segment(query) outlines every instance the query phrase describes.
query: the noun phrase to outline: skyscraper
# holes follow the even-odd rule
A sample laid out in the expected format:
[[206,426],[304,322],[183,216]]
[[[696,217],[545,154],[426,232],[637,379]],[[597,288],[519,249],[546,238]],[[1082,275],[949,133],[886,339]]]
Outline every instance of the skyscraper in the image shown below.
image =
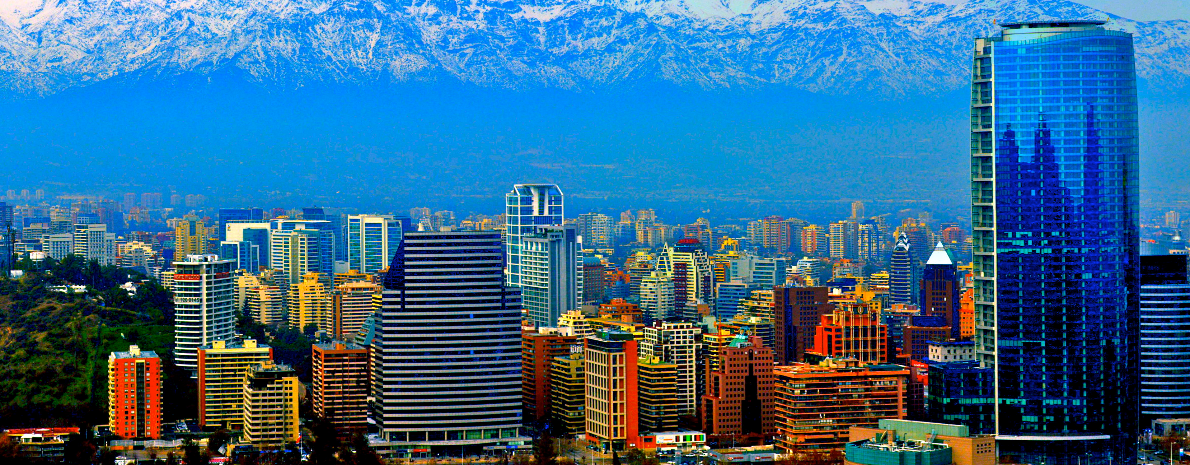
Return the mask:
[[1159,419],[1190,418],[1190,357],[1185,356],[1190,349],[1190,283],[1187,279],[1187,257],[1183,255],[1167,255],[1163,256],[1142,256],[1141,261],[1140,328],[1140,387],[1141,417],[1146,420]]
[[227,224],[234,221],[249,222],[262,222],[264,219],[264,211],[260,208],[220,208],[218,211],[218,237],[222,240],[227,240]]
[[1000,453],[1020,463],[1081,464],[1134,463],[1138,418],[1138,128],[1133,44],[1131,34],[1104,29],[1101,21],[1003,22],[1001,35],[975,40],[972,90],[971,163],[973,204],[976,352],[983,365],[994,369],[997,430]]
[[576,228],[568,226],[537,226],[536,231],[522,235],[520,251],[521,272],[519,286],[521,290],[522,304],[529,321],[540,327],[555,327],[561,314],[580,308],[582,299],[582,265]]
[[598,213],[586,213],[578,216],[577,223],[578,232],[582,239],[584,247],[592,249],[604,249],[611,248],[614,242],[612,232],[613,221],[611,217]]
[[366,274],[376,273],[388,266],[388,261],[399,244],[403,235],[403,226],[401,221],[389,215],[348,215],[347,220],[347,260],[348,268],[356,270]]
[[960,301],[961,283],[958,277],[957,268],[942,243],[938,243],[927,262],[922,275],[920,305],[923,314],[933,315],[943,317],[950,330],[949,338],[959,338],[961,328]]
[[509,285],[520,286],[523,276],[521,257],[523,244],[522,237],[536,232],[538,226],[559,226],[563,224],[563,195],[558,186],[550,184],[517,184],[510,193],[506,194],[506,228],[507,278]]
[[915,267],[910,248],[909,240],[903,232],[898,238],[892,253],[889,276],[889,304],[910,304],[913,300],[915,275],[914,271]]
[[178,366],[194,371],[198,369],[198,349],[202,346],[213,342],[230,340],[234,335],[236,310],[234,306],[235,295],[235,278],[231,276],[231,262],[214,255],[191,255],[173,263],[175,271],[172,290],[175,309],[175,326],[176,362]]
[[529,439],[521,436],[521,309],[518,291],[505,284],[500,234],[495,232],[412,232],[405,235],[386,272],[372,347],[373,365],[373,416],[382,438],[402,448],[424,448],[435,454],[450,451],[479,454],[485,446],[520,445]]

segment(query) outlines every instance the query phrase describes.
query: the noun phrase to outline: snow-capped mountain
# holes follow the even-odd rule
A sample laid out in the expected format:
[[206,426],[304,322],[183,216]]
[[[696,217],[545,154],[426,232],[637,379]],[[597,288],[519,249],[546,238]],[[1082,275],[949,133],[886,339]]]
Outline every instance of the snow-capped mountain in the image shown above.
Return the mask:
[[7,0],[0,3],[0,90],[41,95],[110,79],[152,79],[186,74],[236,71],[263,85],[292,88],[315,82],[372,83],[455,80],[482,86],[517,89],[548,88],[587,90],[660,81],[704,89],[757,88],[776,85],[830,94],[870,94],[884,98],[945,92],[965,86],[971,39],[995,32],[994,20],[1110,18],[1110,26],[1136,34],[1139,74],[1153,88],[1182,88],[1190,84],[1190,21],[1136,22],[1065,0],[295,0]]

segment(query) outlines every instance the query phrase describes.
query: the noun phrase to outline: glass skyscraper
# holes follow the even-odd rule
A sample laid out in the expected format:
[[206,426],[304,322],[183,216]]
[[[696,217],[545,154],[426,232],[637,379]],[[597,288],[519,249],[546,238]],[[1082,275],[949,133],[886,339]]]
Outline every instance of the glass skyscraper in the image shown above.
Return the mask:
[[1187,278],[1187,255],[1157,255],[1141,257],[1140,332],[1140,383],[1141,415],[1144,420],[1190,418],[1190,282]]
[[390,215],[348,215],[347,220],[347,261],[349,269],[354,269],[366,274],[377,273],[389,265],[388,261],[399,245],[402,239],[404,227],[401,221]]
[[506,270],[508,283],[519,287],[523,279],[522,257],[523,237],[536,233],[538,226],[559,226],[563,224],[563,195],[558,186],[550,184],[517,184],[506,196],[506,249],[507,257]]
[[1138,413],[1138,154],[1137,107],[1133,41],[1130,34],[1105,29],[1099,21],[1002,23],[1002,35],[976,40],[972,71],[971,156],[977,355],[984,367],[993,368],[996,423],[1000,455],[1019,464],[1077,465],[1134,463]]

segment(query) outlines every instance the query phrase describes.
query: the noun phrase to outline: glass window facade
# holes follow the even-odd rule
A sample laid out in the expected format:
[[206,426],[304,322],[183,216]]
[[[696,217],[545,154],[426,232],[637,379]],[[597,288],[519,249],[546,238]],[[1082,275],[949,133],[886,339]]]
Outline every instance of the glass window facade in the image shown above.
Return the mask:
[[1025,464],[1132,463],[1138,419],[1138,177],[1137,103],[1132,36],[1104,29],[1096,22],[1006,24],[1002,36],[977,41],[972,86],[972,187],[976,283],[977,350],[984,364],[996,371],[997,430],[1001,437],[1001,453]]

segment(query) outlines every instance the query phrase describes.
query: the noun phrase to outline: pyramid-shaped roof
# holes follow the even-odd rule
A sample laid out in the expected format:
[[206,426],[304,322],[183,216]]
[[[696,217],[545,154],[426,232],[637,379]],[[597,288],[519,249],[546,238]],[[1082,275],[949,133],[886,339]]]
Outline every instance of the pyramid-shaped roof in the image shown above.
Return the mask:
[[929,265],[953,265],[954,263],[948,252],[942,242],[938,242],[934,250],[929,257],[926,264]]

